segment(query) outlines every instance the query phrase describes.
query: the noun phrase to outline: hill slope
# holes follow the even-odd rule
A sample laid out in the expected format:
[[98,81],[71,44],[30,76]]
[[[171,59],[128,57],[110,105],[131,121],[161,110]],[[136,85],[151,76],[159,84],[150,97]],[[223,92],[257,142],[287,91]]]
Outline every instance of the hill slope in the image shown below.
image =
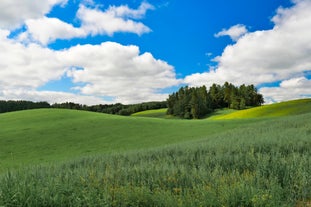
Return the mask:
[[[301,115],[269,119],[249,125],[243,128],[239,125],[236,129],[211,135],[207,139],[152,149],[106,155],[90,156],[76,159],[65,163],[23,168],[7,173],[0,174],[0,206],[163,206],[178,206],[182,207],[197,206],[267,206],[298,207],[309,206],[311,199],[311,113]],[[175,123],[183,123],[199,125],[204,122],[207,129],[212,130],[209,126],[213,122],[203,121],[185,121],[175,120]],[[181,133],[187,133],[185,125],[179,125]],[[134,144],[139,145],[141,141],[137,140]],[[166,124],[171,122],[161,121]],[[82,116],[76,114],[70,116]],[[106,117],[108,121],[112,117]]]
[[237,111],[234,111],[230,113],[226,114],[222,114],[210,117],[212,119],[231,119],[252,118],[261,118],[278,117],[303,114],[311,112],[311,99],[299,99],[301,100],[296,100],[278,103],[274,104],[266,105],[249,109]]
[[219,121],[197,121],[154,119],[137,117],[126,117],[90,112],[72,110],[56,109],[40,109],[6,113],[0,115],[0,171],[8,167],[20,166],[22,164],[32,164],[63,160],[85,155],[98,154],[120,151],[142,149],[166,145],[186,141],[205,138],[220,131],[225,131],[236,127],[245,122]]
[[170,117],[165,113],[167,112],[167,108],[164,108],[162,109],[148,110],[135,113],[130,116],[141,117],[159,118],[166,118]]

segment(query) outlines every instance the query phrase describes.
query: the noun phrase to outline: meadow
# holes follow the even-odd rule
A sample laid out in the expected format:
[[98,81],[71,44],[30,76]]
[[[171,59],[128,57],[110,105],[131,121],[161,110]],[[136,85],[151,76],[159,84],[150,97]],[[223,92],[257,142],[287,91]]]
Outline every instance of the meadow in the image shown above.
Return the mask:
[[1,160],[0,183],[0,206],[203,206],[307,206],[311,205],[311,104],[302,114],[251,119],[213,120],[212,117],[202,120],[155,119],[140,117],[121,117],[87,112],[64,110],[34,110],[10,113],[0,115],[0,152]]
[[91,112],[61,109],[36,109],[0,114],[0,172],[6,169],[18,167],[23,165],[36,164],[64,161],[72,159],[78,156],[102,154],[120,152],[158,147],[187,141],[204,139],[210,135],[225,131],[248,124],[246,121],[215,121],[199,120],[193,121],[177,120],[155,119],[136,117],[128,117]]

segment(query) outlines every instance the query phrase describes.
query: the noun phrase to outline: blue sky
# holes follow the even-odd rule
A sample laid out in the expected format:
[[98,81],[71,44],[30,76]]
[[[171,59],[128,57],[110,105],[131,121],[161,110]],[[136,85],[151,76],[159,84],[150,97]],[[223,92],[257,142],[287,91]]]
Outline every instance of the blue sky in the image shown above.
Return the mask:
[[0,28],[0,99],[23,99],[35,101],[62,102],[71,101],[84,104],[123,103],[134,103],[157,100],[165,100],[168,94],[173,92],[183,85],[196,86],[205,85],[209,87],[212,83],[223,84],[226,80],[235,84],[255,84],[267,103],[307,97],[311,97],[311,13],[311,0],[257,0],[249,1],[243,0],[229,1],[221,0],[215,1],[187,0],[67,0],[26,0],[21,2],[16,0],[5,0],[0,2]]

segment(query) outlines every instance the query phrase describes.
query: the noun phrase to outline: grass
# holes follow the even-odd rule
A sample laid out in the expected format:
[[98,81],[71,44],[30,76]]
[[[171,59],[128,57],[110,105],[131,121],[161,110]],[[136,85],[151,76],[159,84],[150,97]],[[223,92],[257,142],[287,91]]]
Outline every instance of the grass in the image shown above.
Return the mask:
[[151,206],[232,206],[257,207],[261,206],[300,207],[311,205],[311,124],[310,99],[306,99],[235,112],[227,110],[217,110],[213,116],[203,120],[157,119],[142,117],[125,117],[73,110],[51,109],[32,110],[0,114],[0,206]]
[[311,112],[311,99],[299,99],[301,100],[296,100],[279,103],[267,105],[262,106],[238,111],[232,111],[232,113],[221,114],[214,116],[210,117],[213,119],[232,119],[253,118],[265,118],[278,117],[294,115],[303,114],[307,112]]
[[142,117],[159,118],[170,118],[172,117],[166,114],[167,108],[164,108],[162,109],[148,110],[135,113],[130,116],[138,117]]
[[122,152],[128,150],[144,149],[172,144],[187,141],[203,139],[213,134],[239,127],[247,122],[243,121],[218,121],[196,120],[190,121],[184,120],[154,119],[138,117],[126,117],[89,112],[59,109],[39,109],[0,114],[0,172],[8,168],[17,167],[23,165],[56,162],[74,158],[78,156],[100,154],[114,152]]
[[247,206],[251,207],[262,206],[278,206],[282,207],[307,206],[311,199],[311,113],[303,115],[267,120],[231,130],[212,134],[205,139],[187,142],[164,147],[105,155],[80,158],[61,164],[53,164],[42,166],[21,168],[12,172],[3,173],[0,177],[0,206],[144,206],[183,206],[187,207],[196,206]]

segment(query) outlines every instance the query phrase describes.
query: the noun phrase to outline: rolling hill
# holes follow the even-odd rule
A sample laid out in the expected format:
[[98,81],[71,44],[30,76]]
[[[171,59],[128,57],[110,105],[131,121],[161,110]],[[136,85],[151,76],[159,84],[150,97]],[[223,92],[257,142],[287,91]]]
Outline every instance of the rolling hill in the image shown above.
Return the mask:
[[[258,107],[241,111],[225,110],[206,119],[202,120],[155,119],[151,119],[147,117],[165,117],[165,109],[147,111],[139,113],[131,117],[127,117],[90,112],[60,109],[40,109],[30,110],[0,114],[0,171],[8,167],[14,167],[22,165],[42,163],[71,159],[78,156],[98,154],[150,148],[188,141],[203,139],[208,137],[213,134],[222,133],[237,127],[244,127],[255,122],[264,120],[261,118],[270,118],[291,115],[296,115],[311,112],[311,99],[303,99]],[[250,120],[244,118],[258,118]]]
[[[225,109],[219,109],[207,116],[207,119],[217,120],[232,119],[258,118],[266,118],[279,117],[291,115],[297,115],[306,113],[311,112],[311,99],[302,99],[298,100],[295,100],[284,102],[266,105],[261,106],[243,110]],[[166,109],[159,109],[157,110],[149,110],[136,113],[131,116],[139,117],[162,118],[173,118],[166,115]]]
[[153,147],[162,146],[186,141],[202,139],[219,132],[229,130],[238,126],[244,121],[238,121],[234,122],[230,121],[211,121],[209,122],[200,120],[194,121],[159,119],[154,119],[138,117],[128,117],[91,112],[61,109],[36,109],[0,114],[0,171],[8,167],[13,167],[30,164],[45,163],[69,159],[79,156],[89,155],[140,149],[145,149]]
[[162,109],[148,110],[135,113],[130,116],[138,117],[142,117],[157,118],[169,118],[171,117],[166,114],[167,108],[164,108]]
[[293,115],[297,115],[306,113],[311,112],[311,99],[299,99],[301,100],[296,100],[278,103],[267,105],[265,105],[244,110],[234,111],[230,111],[230,113],[220,114],[221,115],[212,116],[211,119],[232,119],[253,118],[264,118],[279,117]]
[[[209,119],[199,120],[157,119],[138,117],[125,117],[71,110],[46,109],[15,112],[0,115],[0,206],[178,206],[182,207],[197,206],[273,206],[296,207],[309,206],[311,202],[311,114],[307,106],[305,111],[293,112],[294,116],[284,116],[248,119],[213,120]],[[297,101],[292,104],[300,104],[305,101]]]

